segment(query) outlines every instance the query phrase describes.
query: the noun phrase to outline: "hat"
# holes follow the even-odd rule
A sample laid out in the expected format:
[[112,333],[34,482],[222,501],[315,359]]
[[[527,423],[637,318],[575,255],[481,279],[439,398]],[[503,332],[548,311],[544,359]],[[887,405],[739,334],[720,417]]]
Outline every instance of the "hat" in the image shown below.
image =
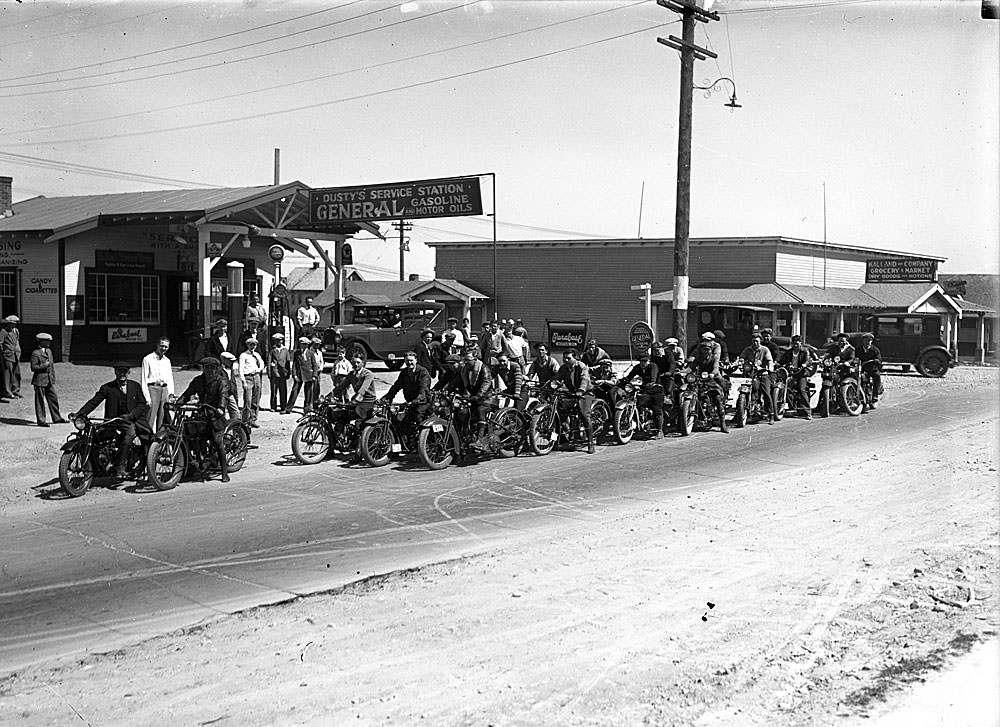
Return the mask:
[[447,320],[448,323],[452,323],[452,322],[456,323],[458,322],[457,318],[453,317],[449,317]]
[[713,333],[714,333],[715,337],[721,339],[721,340],[725,340],[726,336],[724,332],[720,329],[716,329]]
[[322,344],[322,340],[321,339],[317,337],[312,337],[309,342],[312,343],[318,344]]
[[518,326],[514,330],[514,334],[524,336],[526,333],[526,329],[523,327]]
[[224,318],[220,318],[215,321],[216,325],[220,325],[223,324],[228,325],[228,320]]
[[219,355],[223,360],[230,361],[235,361],[237,360],[235,355],[229,352],[223,352]]
[[661,341],[658,341],[653,344],[653,348],[665,348],[665,344]]
[[134,366],[130,362],[122,361],[117,361],[112,364],[112,368],[116,369],[130,369]]
[[849,339],[848,333],[844,332],[840,332],[835,335],[835,339],[841,339],[839,338]]
[[283,340],[285,336],[281,333],[275,333],[270,337],[273,339],[279,339]]
[[762,334],[773,335],[773,330],[770,328],[764,328],[759,332]]
[[309,338],[304,336],[303,336],[298,339],[298,343],[303,343],[308,344],[311,342]]
[[759,332],[755,332],[751,334],[751,339],[762,339],[762,334]]
[[701,334],[701,338],[704,340],[714,340],[715,338],[715,334],[711,332],[707,331]]
[[862,339],[860,340],[873,340],[875,335],[870,332],[866,332],[861,334],[860,338]]
[[248,337],[245,341],[245,345],[257,345],[258,341],[255,337]]
[[43,341],[41,340],[51,341],[53,340],[51,334],[43,332],[36,334],[36,340]]
[[457,363],[461,361],[461,357],[456,354],[449,354],[444,358],[445,363]]
[[590,339],[587,343],[588,348],[590,345],[597,346],[597,342],[596,339]]
[[797,334],[795,334],[791,336],[791,342],[800,342],[801,340],[801,335]]
[[7,316],[6,315],[5,322],[14,323],[19,323],[20,321],[19,317],[16,315],[12,314]]
[[[430,334],[434,335],[434,331],[430,328],[426,328],[421,331],[421,336],[423,336],[427,334],[428,333],[432,333]],[[455,338],[454,334],[450,337]]]
[[647,360],[651,358],[650,353],[647,351],[643,351],[638,354],[638,359],[641,360]]
[[210,366],[221,366],[220,360],[214,357],[203,357],[199,362],[203,367]]
[[675,345],[679,343],[679,342],[678,338],[670,337],[665,340],[665,344]]

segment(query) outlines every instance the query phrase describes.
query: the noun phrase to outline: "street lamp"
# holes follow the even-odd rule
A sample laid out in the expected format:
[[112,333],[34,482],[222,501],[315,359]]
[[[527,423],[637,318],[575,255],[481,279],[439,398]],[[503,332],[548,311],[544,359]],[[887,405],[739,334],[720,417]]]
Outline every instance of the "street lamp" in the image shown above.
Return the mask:
[[710,83],[706,82],[706,86],[694,86],[691,88],[706,91],[705,96],[707,98],[711,96],[713,91],[718,91],[722,89],[722,82],[728,82],[732,87],[733,91],[729,101],[724,106],[735,109],[743,107],[737,101],[736,83],[731,78],[725,77],[721,77]]

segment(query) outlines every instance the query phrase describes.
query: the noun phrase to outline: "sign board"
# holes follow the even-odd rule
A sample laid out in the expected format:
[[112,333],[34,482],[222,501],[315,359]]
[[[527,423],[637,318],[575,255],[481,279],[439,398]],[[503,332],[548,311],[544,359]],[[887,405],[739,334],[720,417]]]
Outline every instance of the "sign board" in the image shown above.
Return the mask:
[[353,266],[353,251],[351,245],[348,243],[344,243],[342,247],[341,256],[341,266]]
[[284,249],[281,245],[275,244],[268,247],[268,256],[273,262],[280,263],[283,259],[285,255]]
[[108,343],[118,344],[125,343],[143,343],[147,342],[147,329],[139,327],[111,327],[107,329],[107,337]]
[[870,283],[885,282],[934,282],[937,277],[937,261],[926,259],[902,258],[882,258],[866,260],[866,282]]
[[221,257],[223,250],[223,244],[218,242],[208,242],[206,245],[206,253],[208,257],[213,258]]
[[141,252],[126,250],[95,250],[95,268],[102,271],[136,272],[141,271],[154,271],[154,253]]
[[639,321],[630,326],[629,335],[630,358],[634,358],[633,353],[637,355],[650,350],[654,341],[654,333],[648,324],[643,321]]
[[550,348],[576,348],[582,351],[587,340],[587,322],[564,322],[546,321],[548,332],[548,341]]
[[377,221],[396,219],[410,219],[480,215],[483,211],[479,177],[450,178],[359,186],[314,189],[309,191],[309,223]]

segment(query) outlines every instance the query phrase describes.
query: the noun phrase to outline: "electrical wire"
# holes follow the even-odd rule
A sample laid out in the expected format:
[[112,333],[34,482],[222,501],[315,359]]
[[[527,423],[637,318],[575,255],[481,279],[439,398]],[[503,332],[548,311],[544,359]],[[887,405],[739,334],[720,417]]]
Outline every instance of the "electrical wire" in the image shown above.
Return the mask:
[[[75,86],[68,88],[43,90],[11,94],[4,94],[8,97],[17,97],[82,90],[171,76],[256,60],[325,44],[370,33],[461,9],[463,5],[457,5],[421,15],[331,38],[306,43],[288,48],[271,51],[242,58],[237,58],[199,66],[139,77]],[[0,90],[66,83],[160,67],[241,50],[251,47],[322,29],[386,11],[386,7],[320,26],[288,34],[278,38],[270,38],[245,44],[237,48],[231,48],[212,51],[182,59],[159,62],[133,68],[92,74],[66,79],[56,79],[4,85],[0,82]],[[366,0],[352,0],[352,4]]]
[[65,161],[46,159],[32,156],[0,151],[0,158],[9,164],[63,171],[90,176],[119,179],[141,182],[153,182],[176,187],[202,187],[219,188],[222,186],[198,182],[138,173],[134,173],[100,167],[88,166]]
[[[388,95],[400,91],[416,89],[440,83],[469,77],[546,58],[666,27],[682,21],[674,20],[564,48],[481,68],[403,85],[381,90],[284,109],[271,110],[254,114],[165,128],[62,140],[46,140],[45,144],[54,145],[89,142],[133,137],[210,127],[310,110],[345,103]],[[24,142],[15,144],[0,144],[1,147],[12,148],[27,146],[35,146],[38,142]]]
[[11,130],[6,132],[11,135],[18,134],[33,133],[141,116],[146,114],[159,113],[237,98],[245,98],[249,95],[296,86],[360,72],[366,72],[383,67],[408,62],[530,33],[629,8],[646,2],[646,0],[638,0],[629,4],[525,29],[465,43],[447,48],[416,54],[402,58],[354,68],[296,81],[205,99],[93,119],[81,120],[46,126],[37,126],[21,131]]
[[734,15],[765,12],[771,13],[792,10],[809,9],[881,2],[885,0],[828,0],[824,2],[799,3],[782,5],[778,7],[768,7],[746,8],[727,10],[719,10],[715,12],[720,15]]

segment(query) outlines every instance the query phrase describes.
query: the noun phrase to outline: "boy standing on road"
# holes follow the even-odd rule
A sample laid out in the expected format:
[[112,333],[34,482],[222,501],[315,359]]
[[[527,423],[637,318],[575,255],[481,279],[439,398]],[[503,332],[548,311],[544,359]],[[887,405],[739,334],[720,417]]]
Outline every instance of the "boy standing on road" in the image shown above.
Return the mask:
[[19,362],[22,353],[17,325],[19,321],[18,316],[12,314],[6,317],[3,322],[3,328],[0,332],[0,363],[2,363],[2,390],[4,394],[12,398],[22,398],[20,393],[21,377]]
[[45,409],[47,405],[55,424],[68,422],[60,413],[58,398],[55,388],[55,370],[53,357],[50,349],[52,338],[50,334],[43,332],[36,335],[38,348],[31,354],[30,366],[33,373],[32,384],[35,390],[35,409],[37,424],[42,427],[48,427]]

